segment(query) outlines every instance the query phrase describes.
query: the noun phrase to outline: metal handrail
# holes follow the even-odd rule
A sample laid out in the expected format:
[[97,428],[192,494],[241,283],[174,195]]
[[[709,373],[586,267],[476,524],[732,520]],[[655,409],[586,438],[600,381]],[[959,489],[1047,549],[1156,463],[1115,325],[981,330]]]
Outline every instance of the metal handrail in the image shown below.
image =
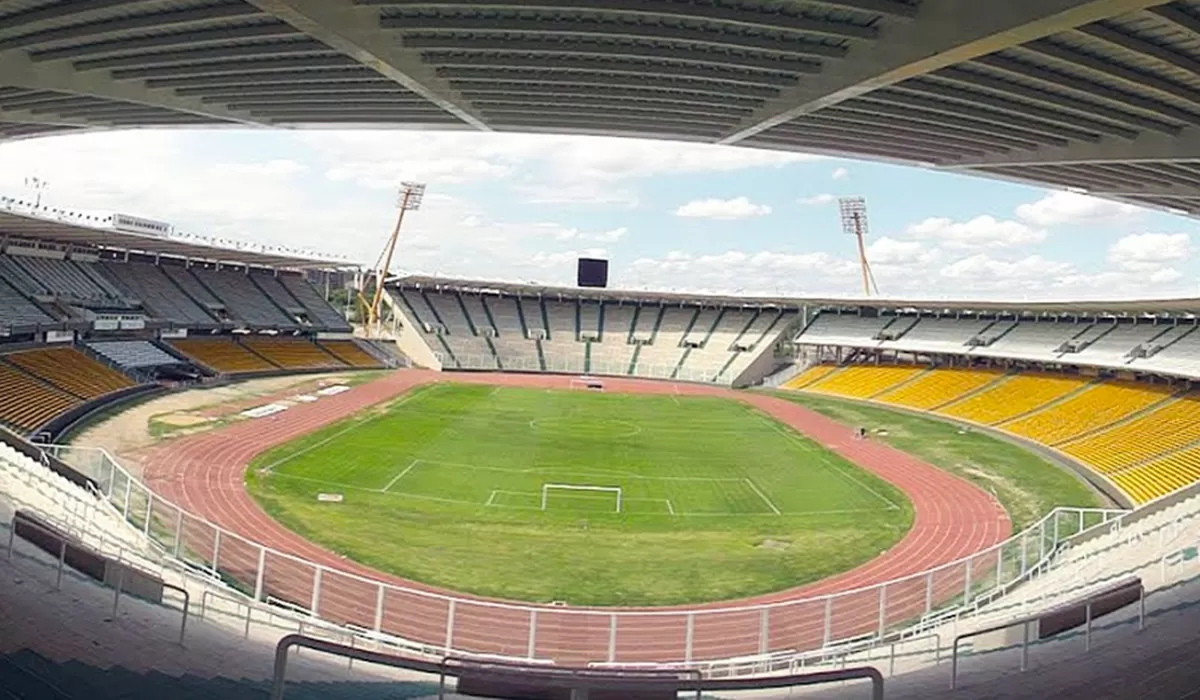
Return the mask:
[[[155,579],[164,589],[181,593],[183,598],[182,617],[180,626],[179,643],[182,647],[185,639],[187,624],[190,608],[190,594],[185,588],[163,581],[161,577],[133,566],[125,561],[120,548],[116,559],[106,555],[101,551],[96,553],[107,561],[117,564],[120,568],[114,594],[113,615],[115,619],[123,589],[125,570],[132,569]],[[87,544],[81,541],[67,530],[60,531],[31,520],[22,520],[24,524],[59,539],[59,549],[56,562],[56,572],[55,591],[60,591],[68,546],[72,545],[86,550],[93,551]],[[15,521],[9,525],[8,558],[11,562],[15,550],[16,528]],[[37,511],[33,511],[40,517],[44,517],[56,525],[55,519]]]
[[[294,647],[305,648],[385,666],[407,669],[424,673],[444,675],[449,670],[446,658],[436,662],[413,659],[357,648],[300,635],[286,635],[276,645],[270,700],[283,700],[289,651]],[[851,680],[868,679],[872,684],[872,700],[884,700],[884,680],[882,674],[872,666],[794,675],[757,678],[706,680],[698,676],[694,680],[676,679],[671,683],[681,691],[695,690],[698,694],[705,690],[743,690],[806,686]],[[522,672],[533,675],[568,672],[586,673],[588,669],[556,669],[549,671],[545,666],[519,667]],[[607,679],[617,681],[619,677]]]
[[[220,531],[222,539],[233,538],[270,553],[274,557],[336,572],[339,577],[398,590],[415,596],[447,601],[458,600],[469,603],[474,606],[526,611],[545,610],[545,606],[509,603],[484,599],[466,599],[422,589],[393,585],[371,578],[317,564],[298,556],[266,547],[252,540],[225,529],[219,525],[182,509],[174,503],[157,495],[118,464],[105,449],[97,447],[56,446],[51,447],[96,451],[104,455],[114,467],[156,501],[185,513],[196,522]],[[696,615],[709,615],[754,610],[779,608],[853,595],[917,579],[964,564],[977,558],[1000,550],[1006,545],[1015,543],[1035,530],[1037,524],[1049,522],[1061,513],[1113,515],[1115,521],[1135,511],[1093,508],[1056,507],[1048,514],[1025,530],[987,548],[936,567],[879,583],[846,590],[831,594],[744,606],[731,606],[693,610]],[[632,610],[619,613],[625,616],[660,616],[666,614],[678,614],[679,611]],[[561,608],[554,608],[555,613],[576,614],[608,613],[604,610]],[[1108,520],[1090,527],[1096,527],[1113,521]]]
[[1145,621],[1145,588],[1140,579],[1135,578],[1126,580],[1091,593],[1087,597],[1068,602],[1044,611],[955,636],[952,645],[950,689],[956,688],[959,643],[966,639],[1003,630],[1020,625],[1024,628],[1021,646],[1021,654],[1020,671],[1026,670],[1028,660],[1029,626],[1053,612],[1084,605],[1086,610],[1085,625],[1086,650],[1091,651],[1092,606],[1095,602],[1111,594],[1136,587],[1139,593],[1139,607],[1138,630],[1144,629]]

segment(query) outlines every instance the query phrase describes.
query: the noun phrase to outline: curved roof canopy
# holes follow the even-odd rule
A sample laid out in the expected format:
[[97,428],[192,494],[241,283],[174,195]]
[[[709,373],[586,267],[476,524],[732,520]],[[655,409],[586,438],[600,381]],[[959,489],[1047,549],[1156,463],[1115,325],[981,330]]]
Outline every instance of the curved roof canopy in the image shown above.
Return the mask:
[[1200,0],[484,0],[10,0],[0,4],[0,139],[87,129],[151,125],[393,125],[422,128],[621,134],[880,158],[1068,188],[1200,216]]

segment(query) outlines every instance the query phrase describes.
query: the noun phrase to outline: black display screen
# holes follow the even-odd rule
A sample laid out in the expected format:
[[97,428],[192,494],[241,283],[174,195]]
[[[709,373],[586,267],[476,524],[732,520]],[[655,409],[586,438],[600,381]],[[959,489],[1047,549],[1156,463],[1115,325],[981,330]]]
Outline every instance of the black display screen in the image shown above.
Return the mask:
[[578,260],[577,281],[577,286],[584,287],[602,288],[607,287],[608,269],[608,261],[603,259],[581,258]]

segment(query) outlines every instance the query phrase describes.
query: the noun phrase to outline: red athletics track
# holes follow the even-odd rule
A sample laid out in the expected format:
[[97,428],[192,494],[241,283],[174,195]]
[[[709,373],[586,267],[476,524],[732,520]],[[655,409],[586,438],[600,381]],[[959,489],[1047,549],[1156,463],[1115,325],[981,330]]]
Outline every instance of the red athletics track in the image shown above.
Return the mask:
[[[373,570],[304,539],[271,519],[246,492],[242,476],[251,459],[263,451],[425,383],[444,381],[565,389],[574,377],[559,375],[489,374],[450,374],[404,369],[315,403],[297,405],[282,413],[167,443],[144,457],[145,481],[159,495],[247,540],[224,535],[215,541],[211,525],[187,520],[181,537],[188,551],[209,563],[215,556],[221,570],[253,588],[260,555],[255,543],[328,567],[320,572],[319,599],[314,601],[314,567],[289,557],[266,554],[263,592],[308,607],[315,601],[321,618],[385,631],[407,639],[484,653],[552,658],[561,663],[614,660],[624,662],[718,659],[779,650],[816,648],[826,641],[864,634],[920,616],[930,604],[960,594],[968,580],[981,581],[998,566],[994,552],[973,559],[973,579],[963,566],[889,585],[884,592],[858,589],[924,571],[982,550],[1010,535],[1009,519],[996,501],[982,489],[907,454],[874,441],[853,439],[853,429],[791,402],[770,396],[700,385],[644,380],[603,378],[606,392],[725,396],[746,402],[895,485],[912,501],[916,516],[911,531],[887,552],[851,571],[805,586],[745,600],[669,608],[601,609],[520,606],[444,591]],[[852,590],[831,602],[805,598]],[[158,513],[157,522],[173,527],[175,513]],[[768,608],[745,609],[760,603],[775,603]],[[447,639],[447,622],[452,619],[453,634]]]

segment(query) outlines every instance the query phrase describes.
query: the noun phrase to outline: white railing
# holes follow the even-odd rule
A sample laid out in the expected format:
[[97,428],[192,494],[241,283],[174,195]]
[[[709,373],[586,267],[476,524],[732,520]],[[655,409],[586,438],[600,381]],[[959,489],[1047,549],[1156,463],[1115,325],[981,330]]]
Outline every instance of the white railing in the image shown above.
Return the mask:
[[101,449],[54,446],[55,455],[96,479],[103,494],[131,525],[156,542],[163,551],[242,590],[254,601],[285,600],[291,609],[331,623],[354,626],[423,649],[494,654],[520,658],[568,658],[610,663],[652,658],[661,662],[693,663],[788,650],[802,651],[828,647],[848,638],[884,638],[935,613],[961,610],[963,604],[997,589],[1006,590],[1039,568],[1065,538],[1123,515],[1124,511],[1060,508],[1011,539],[957,561],[885,583],[829,595],[763,604],[739,604],[695,610],[617,610],[545,606],[476,599],[399,585],[320,565],[264,546],[185,511],[150,491]]
[[[678,369],[676,364],[649,364],[638,361],[633,376],[629,374],[630,361],[613,361],[593,357],[585,369],[585,360],[582,352],[576,356],[559,354],[549,351],[545,353],[545,370],[542,367],[531,342],[529,355],[512,356],[501,353],[500,362],[505,371],[558,373],[660,379],[672,379],[683,382],[729,384],[738,372],[730,371],[719,377],[721,366],[709,366],[704,368],[684,367]],[[496,358],[491,355],[455,353],[454,359],[440,351],[434,351],[435,358],[447,369],[486,370],[497,370]]]

